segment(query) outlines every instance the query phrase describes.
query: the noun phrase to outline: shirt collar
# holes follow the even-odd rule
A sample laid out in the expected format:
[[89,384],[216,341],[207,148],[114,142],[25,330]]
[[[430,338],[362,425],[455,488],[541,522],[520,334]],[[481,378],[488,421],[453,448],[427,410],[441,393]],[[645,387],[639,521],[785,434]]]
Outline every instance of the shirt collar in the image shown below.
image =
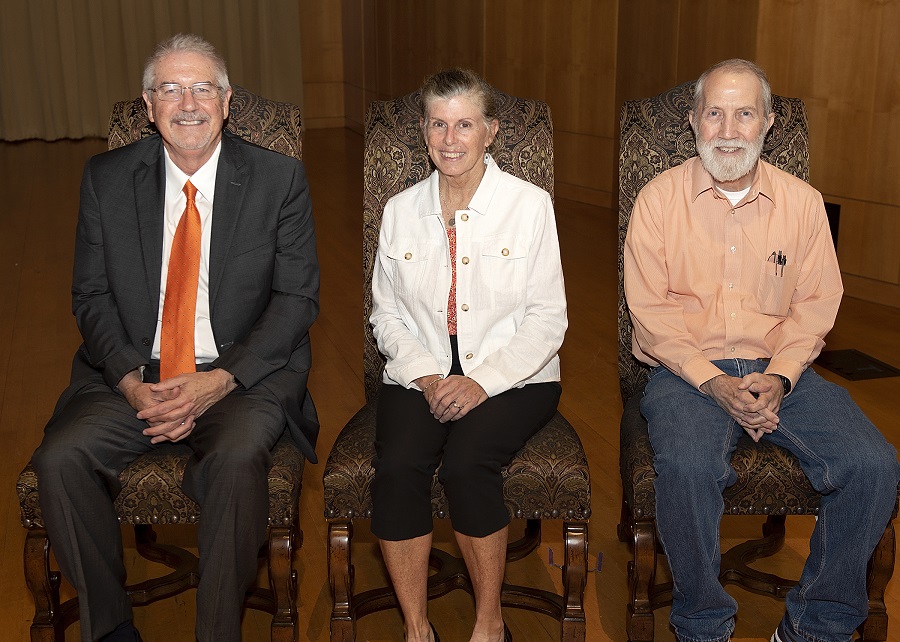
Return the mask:
[[220,140],[210,158],[193,175],[189,176],[179,169],[171,159],[167,149],[163,145],[166,170],[166,199],[177,198],[182,191],[185,183],[190,180],[200,196],[209,203],[213,203],[217,166],[222,144]]
[[[490,155],[486,153],[485,158],[486,169],[479,185],[469,204],[468,209],[481,215],[485,215],[501,178],[502,172]],[[420,217],[441,214],[441,208],[439,190],[439,173],[436,169],[428,178],[427,188],[423,193],[422,205],[420,209]]]
[[[719,191],[714,189],[714,183],[712,177],[704,167],[699,157],[694,157],[685,162],[691,163],[687,177],[690,182],[690,192],[693,203],[704,191],[711,190],[716,197],[726,199]],[[775,207],[774,192],[769,174],[771,166],[766,161],[759,159],[754,179],[750,190],[741,202],[749,203],[761,195],[768,199]]]
[[469,205],[469,209],[482,215],[486,214],[491,200],[499,184],[502,172],[493,159],[490,154],[485,154],[486,171]]

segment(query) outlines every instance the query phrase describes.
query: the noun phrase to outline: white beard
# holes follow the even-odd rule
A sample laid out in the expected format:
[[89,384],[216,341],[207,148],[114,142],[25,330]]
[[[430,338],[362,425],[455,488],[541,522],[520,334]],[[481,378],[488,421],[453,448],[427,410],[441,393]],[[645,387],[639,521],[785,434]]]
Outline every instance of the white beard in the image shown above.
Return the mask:
[[[761,154],[766,132],[764,128],[754,142],[748,142],[741,140],[727,140],[718,138],[705,142],[700,136],[696,134],[696,147],[704,167],[710,174],[716,182],[725,183],[737,181],[750,173],[754,168]],[[716,147],[731,148],[741,148],[728,155],[716,152]]]

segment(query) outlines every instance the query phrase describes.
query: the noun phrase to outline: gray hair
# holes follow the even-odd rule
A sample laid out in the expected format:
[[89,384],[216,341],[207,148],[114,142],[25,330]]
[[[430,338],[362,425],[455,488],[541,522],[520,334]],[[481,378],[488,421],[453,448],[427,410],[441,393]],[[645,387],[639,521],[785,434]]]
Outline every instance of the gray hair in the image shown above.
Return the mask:
[[496,90],[476,73],[467,69],[454,68],[440,71],[425,78],[424,82],[420,90],[423,111],[422,115],[423,120],[427,120],[430,105],[436,100],[447,100],[460,96],[465,96],[473,100],[480,109],[485,125],[489,129],[492,121],[498,118],[498,111],[499,107]]
[[193,53],[201,55],[209,59],[212,64],[216,83],[223,90],[230,88],[226,64],[224,59],[218,52],[213,45],[198,35],[192,34],[178,34],[158,44],[154,51],[145,64],[143,75],[143,89],[148,90],[154,88],[156,81],[156,68],[163,58],[176,53]]
[[772,111],[772,99],[770,85],[765,71],[753,62],[738,58],[733,58],[717,63],[704,71],[694,85],[693,104],[692,108],[696,118],[702,110],[703,93],[705,81],[713,72],[720,71],[735,73],[746,73],[753,74],[759,80],[763,107],[763,116],[767,117]]

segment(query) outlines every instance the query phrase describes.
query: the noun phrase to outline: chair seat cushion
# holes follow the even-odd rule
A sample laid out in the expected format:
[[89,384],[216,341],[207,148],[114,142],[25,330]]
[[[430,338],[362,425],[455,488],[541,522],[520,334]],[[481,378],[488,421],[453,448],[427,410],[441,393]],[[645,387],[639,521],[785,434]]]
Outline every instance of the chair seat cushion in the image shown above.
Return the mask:
[[[804,474],[796,457],[785,449],[766,441],[755,443],[745,434],[739,441],[731,463],[737,474],[737,481],[724,492],[725,513],[739,515],[766,514],[818,514],[820,498]],[[635,519],[655,519],[655,500],[654,481],[656,476],[653,464],[654,453],[650,443],[647,424],[640,412],[641,389],[626,404],[621,422],[620,437],[620,467],[625,499]]]
[[[200,517],[200,507],[180,489],[185,467],[192,453],[187,445],[176,444],[138,457],[119,476],[122,488],[114,503],[120,522],[132,524],[163,524],[196,523]],[[289,437],[284,436],[273,450],[273,464],[268,476],[269,494],[269,526],[288,526],[293,522],[301,487],[305,458]],[[44,528],[39,501],[37,475],[30,462],[19,476],[16,487],[20,505],[23,526],[27,528]]]
[[[586,520],[590,517],[590,479],[586,456],[578,435],[569,423],[558,412],[551,421],[528,441],[502,473],[504,482],[504,500],[512,518]],[[326,463],[323,479],[326,519],[372,518],[372,503],[370,489],[374,476],[373,465],[377,398],[364,406],[346,425],[338,436]],[[432,509],[435,518],[448,518],[447,500],[436,474],[432,484]]]

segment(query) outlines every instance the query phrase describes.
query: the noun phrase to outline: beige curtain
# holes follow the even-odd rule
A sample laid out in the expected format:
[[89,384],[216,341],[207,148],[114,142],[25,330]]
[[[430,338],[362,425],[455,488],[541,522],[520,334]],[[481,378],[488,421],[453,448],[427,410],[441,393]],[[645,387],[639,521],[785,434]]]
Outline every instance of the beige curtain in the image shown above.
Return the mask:
[[0,140],[106,137],[111,103],[140,95],[143,64],[158,42],[178,32],[195,32],[210,41],[228,61],[230,81],[269,98],[303,105],[299,0],[0,0]]

